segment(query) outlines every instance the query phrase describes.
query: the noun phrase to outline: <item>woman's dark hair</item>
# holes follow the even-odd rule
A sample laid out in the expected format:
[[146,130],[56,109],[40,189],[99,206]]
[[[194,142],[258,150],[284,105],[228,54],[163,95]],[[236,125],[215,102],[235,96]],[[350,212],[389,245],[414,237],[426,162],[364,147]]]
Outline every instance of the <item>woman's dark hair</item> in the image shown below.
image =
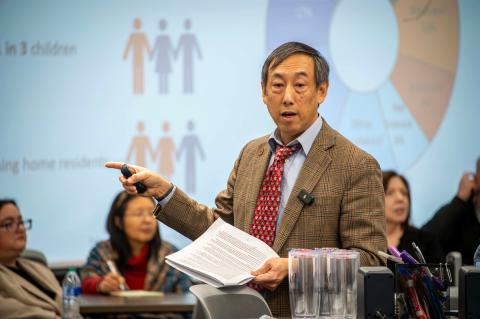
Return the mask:
[[7,204],[12,204],[16,207],[18,208],[18,206],[14,200],[12,199],[3,199],[1,200],[0,201],[0,209],[1,209]]
[[[107,219],[106,228],[110,236],[110,240],[112,247],[118,254],[118,259],[116,262],[118,268],[121,273],[124,273],[128,260],[132,256],[131,248],[127,239],[127,237],[123,229],[116,224],[116,219],[120,220],[120,225],[123,225],[124,216],[127,205],[133,199],[138,197],[138,195],[131,195],[124,191],[121,191],[115,198],[111,206]],[[161,246],[160,232],[157,224],[157,230],[155,235],[149,243],[149,258],[157,258],[159,250]]]
[[383,180],[383,185],[385,193],[387,192],[388,187],[390,180],[394,177],[399,177],[402,181],[406,187],[409,206],[406,219],[402,225],[402,229],[406,229],[406,228],[409,224],[410,215],[411,211],[411,196],[409,184],[405,177],[399,174],[395,171],[391,170],[392,171],[384,171],[382,172]]

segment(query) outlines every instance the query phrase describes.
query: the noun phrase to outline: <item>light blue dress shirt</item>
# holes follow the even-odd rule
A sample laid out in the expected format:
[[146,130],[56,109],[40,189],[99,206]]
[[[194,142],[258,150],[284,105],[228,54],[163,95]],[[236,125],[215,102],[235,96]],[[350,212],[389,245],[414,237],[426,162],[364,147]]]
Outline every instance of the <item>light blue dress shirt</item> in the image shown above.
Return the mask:
[[[276,224],[276,233],[278,230],[284,213],[285,207],[290,196],[295,183],[307,156],[316,137],[320,131],[322,126],[322,118],[318,114],[318,117],[314,123],[303,133],[296,139],[287,144],[286,146],[290,146],[300,142],[302,148],[287,159],[285,163],[283,175],[281,182],[280,189],[281,193],[278,211],[278,216]],[[279,137],[278,128],[270,136],[268,142],[272,152],[272,157],[271,155],[269,166],[272,165],[277,144],[284,146]]]

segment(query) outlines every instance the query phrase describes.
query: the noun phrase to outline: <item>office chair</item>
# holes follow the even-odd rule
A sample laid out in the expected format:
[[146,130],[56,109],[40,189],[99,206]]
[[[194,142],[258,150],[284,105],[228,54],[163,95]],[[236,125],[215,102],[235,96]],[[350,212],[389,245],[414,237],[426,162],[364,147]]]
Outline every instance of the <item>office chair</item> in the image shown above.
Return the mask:
[[39,262],[45,265],[45,266],[49,266],[48,265],[46,257],[41,251],[29,249],[25,249],[21,254],[20,257],[35,261]]
[[190,291],[196,296],[198,301],[193,313],[193,319],[220,319],[227,318],[232,319],[249,318],[253,318],[257,319],[263,315],[272,316],[271,312],[264,298],[256,291],[246,286],[236,287],[229,287],[218,289],[206,284],[202,284],[189,287]]

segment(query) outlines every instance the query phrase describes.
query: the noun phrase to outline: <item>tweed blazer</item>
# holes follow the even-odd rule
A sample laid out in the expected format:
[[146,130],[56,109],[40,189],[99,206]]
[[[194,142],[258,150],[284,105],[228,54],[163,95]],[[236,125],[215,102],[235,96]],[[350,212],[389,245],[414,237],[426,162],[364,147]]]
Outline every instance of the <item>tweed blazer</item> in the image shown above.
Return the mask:
[[52,319],[56,315],[60,315],[61,311],[62,293],[61,288],[54,275],[47,267],[40,263],[22,258],[17,258],[18,265],[39,282],[46,289],[56,293],[56,298],[53,300],[31,283],[5,266],[0,264],[0,318],[4,319],[13,318],[19,319],[22,318],[45,318]]
[[[385,252],[387,243],[385,232],[384,199],[381,171],[377,162],[373,157],[356,146],[328,125],[324,119],[320,132],[314,141],[288,199],[283,216],[272,247],[281,257],[287,257],[289,248],[335,247],[358,250],[360,254],[360,262],[362,266],[385,264],[383,260],[376,252],[380,250]],[[216,196],[216,208],[210,208],[195,201],[178,188],[172,198],[162,209],[157,216],[159,220],[194,240],[199,236],[219,217],[248,233],[253,219],[258,194],[272,153],[268,144],[268,136],[263,136],[248,143],[242,150],[236,161],[228,179],[227,188]],[[290,317],[288,286],[287,277],[275,291],[263,293],[275,317]],[[311,194],[315,199],[311,205],[305,205],[297,196],[302,189]]]

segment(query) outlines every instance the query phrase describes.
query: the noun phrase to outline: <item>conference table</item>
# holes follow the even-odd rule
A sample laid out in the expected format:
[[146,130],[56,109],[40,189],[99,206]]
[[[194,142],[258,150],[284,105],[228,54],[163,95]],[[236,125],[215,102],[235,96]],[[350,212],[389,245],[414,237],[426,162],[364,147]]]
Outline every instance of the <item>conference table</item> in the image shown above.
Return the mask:
[[160,313],[183,312],[192,312],[196,303],[196,298],[190,293],[184,294],[166,294],[162,297],[137,297],[133,298],[102,295],[80,295],[80,310],[81,314],[123,314],[146,313]]

